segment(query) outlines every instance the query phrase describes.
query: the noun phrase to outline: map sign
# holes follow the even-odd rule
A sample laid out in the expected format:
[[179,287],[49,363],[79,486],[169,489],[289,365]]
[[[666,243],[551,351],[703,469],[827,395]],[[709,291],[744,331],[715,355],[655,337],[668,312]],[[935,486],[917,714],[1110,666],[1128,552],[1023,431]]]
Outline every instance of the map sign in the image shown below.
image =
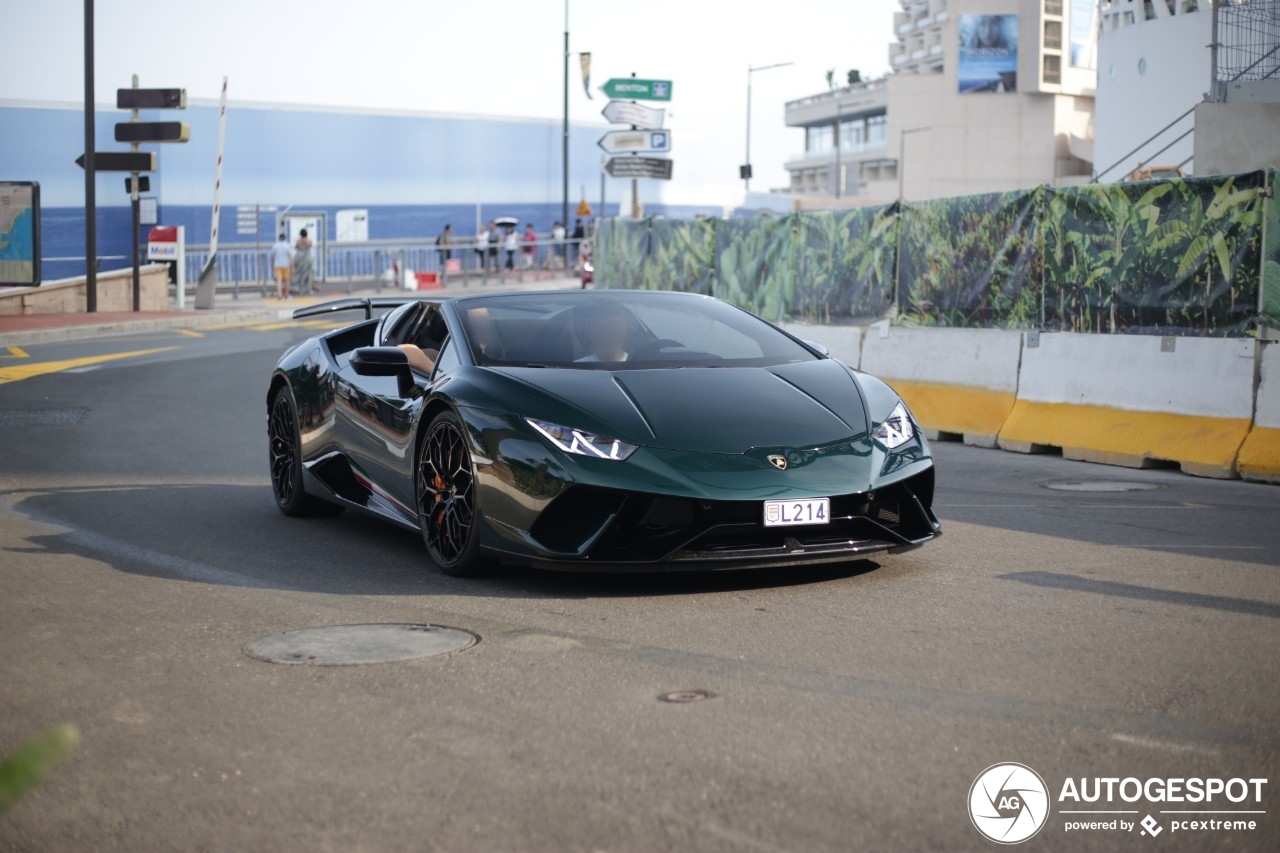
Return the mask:
[[33,286],[40,284],[39,207],[39,184],[34,182],[0,182],[0,286]]

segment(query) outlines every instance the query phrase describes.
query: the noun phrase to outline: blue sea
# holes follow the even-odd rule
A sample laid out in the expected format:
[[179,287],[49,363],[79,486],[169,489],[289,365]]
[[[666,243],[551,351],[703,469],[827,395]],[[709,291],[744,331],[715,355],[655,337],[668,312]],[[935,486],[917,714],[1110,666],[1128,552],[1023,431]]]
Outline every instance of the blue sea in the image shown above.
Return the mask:
[[[371,240],[411,240],[432,239],[451,223],[456,240],[475,233],[477,210],[476,205],[316,205],[294,208],[291,212],[326,212],[330,239],[334,240],[336,210],[361,208],[369,211],[369,236]],[[85,274],[84,208],[46,207],[41,210],[42,248],[42,279],[48,281]],[[100,270],[128,268],[131,211],[129,207],[99,207],[97,213],[97,254],[102,259]],[[527,204],[484,205],[478,210],[483,222],[506,215],[534,225],[538,233],[548,233],[563,211],[559,203]],[[159,212],[160,224],[168,226],[185,225],[188,246],[209,244],[211,209],[207,206],[161,205]],[[660,215],[675,219],[722,215],[722,209],[710,206],[646,204],[645,215]],[[237,234],[237,205],[224,205],[220,212],[219,246],[254,244],[254,236]],[[274,242],[276,213],[261,213],[259,225],[260,241],[267,243]],[[606,216],[618,215],[618,202],[608,202]],[[140,230],[139,242],[145,246],[149,225]],[[570,204],[570,230],[577,202]],[[598,201],[592,203],[593,211],[598,214]]]

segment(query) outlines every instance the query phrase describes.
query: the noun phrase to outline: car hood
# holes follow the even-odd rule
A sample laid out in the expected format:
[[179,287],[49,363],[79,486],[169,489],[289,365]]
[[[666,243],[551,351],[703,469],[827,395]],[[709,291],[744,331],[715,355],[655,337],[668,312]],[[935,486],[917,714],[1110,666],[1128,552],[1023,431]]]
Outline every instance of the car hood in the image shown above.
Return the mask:
[[521,412],[580,429],[602,429],[608,436],[640,445],[675,450],[718,453],[744,453],[754,448],[814,448],[867,435],[870,427],[857,381],[846,367],[829,358],[763,368],[689,368],[609,371],[597,369],[489,368],[500,374],[559,399],[580,411]]

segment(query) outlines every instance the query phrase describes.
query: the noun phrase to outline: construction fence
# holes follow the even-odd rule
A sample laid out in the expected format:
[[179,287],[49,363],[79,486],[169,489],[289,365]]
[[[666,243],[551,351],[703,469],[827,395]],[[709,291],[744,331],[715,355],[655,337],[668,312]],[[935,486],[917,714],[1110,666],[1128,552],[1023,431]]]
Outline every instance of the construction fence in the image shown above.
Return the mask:
[[771,320],[819,323],[860,323],[890,317],[895,324],[973,328],[1012,328],[1140,334],[1234,336],[1256,333],[1257,326],[1280,327],[1280,209],[1275,203],[1276,170],[1235,175],[1098,184],[968,196],[767,218],[724,220],[602,220],[595,253],[596,279],[601,287],[681,290],[716,296]]

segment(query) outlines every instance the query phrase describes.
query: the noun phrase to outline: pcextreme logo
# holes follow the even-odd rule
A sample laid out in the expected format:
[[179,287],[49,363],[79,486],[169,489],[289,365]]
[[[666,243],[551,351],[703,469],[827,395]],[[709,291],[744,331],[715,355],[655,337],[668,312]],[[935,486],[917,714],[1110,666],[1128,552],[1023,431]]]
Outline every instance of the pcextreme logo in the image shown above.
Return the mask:
[[1031,838],[1043,827],[1049,816],[1049,794],[1044,781],[1038,773],[1025,765],[1014,763],[998,763],[984,770],[974,781],[970,789],[968,806],[971,820],[980,833],[992,841],[1003,844],[1015,844]]
[[[1210,832],[1216,834],[1255,831],[1266,812],[1262,801],[1267,778],[1142,778],[1118,777],[1066,777],[1056,801],[1064,832],[1118,832],[1151,839],[1168,830],[1173,834]],[[972,823],[984,837],[1001,844],[1018,844],[1036,835],[1050,819],[1051,797],[1043,776],[1021,763],[1005,762],[990,766],[975,779],[969,791],[968,808]]]

